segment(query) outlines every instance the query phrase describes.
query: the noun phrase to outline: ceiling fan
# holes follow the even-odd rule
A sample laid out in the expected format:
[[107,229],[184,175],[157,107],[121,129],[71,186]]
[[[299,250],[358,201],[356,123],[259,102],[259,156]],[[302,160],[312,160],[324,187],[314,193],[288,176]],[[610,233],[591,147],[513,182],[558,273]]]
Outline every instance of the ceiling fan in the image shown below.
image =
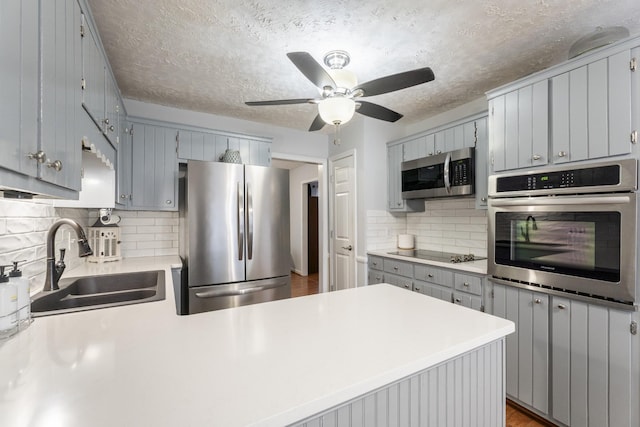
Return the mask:
[[347,52],[336,50],[325,54],[324,63],[330,70],[325,70],[308,52],[293,52],[287,53],[288,57],[307,79],[321,90],[321,98],[311,98],[245,102],[250,106],[288,105],[309,103],[318,105],[318,114],[311,125],[309,131],[321,130],[325,124],[335,125],[337,130],[341,124],[348,122],[356,111],[366,116],[390,122],[394,122],[400,119],[403,115],[380,105],[361,100],[361,98],[383,94],[399,90],[431,81],[435,78],[433,71],[428,67],[413,70],[390,75],[359,84],[354,73],[343,68],[350,63],[350,58]]

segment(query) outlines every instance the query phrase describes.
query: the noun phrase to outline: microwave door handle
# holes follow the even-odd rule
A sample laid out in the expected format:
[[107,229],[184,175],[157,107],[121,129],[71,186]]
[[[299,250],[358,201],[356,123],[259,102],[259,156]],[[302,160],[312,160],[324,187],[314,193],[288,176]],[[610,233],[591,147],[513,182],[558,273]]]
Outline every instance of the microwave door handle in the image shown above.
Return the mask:
[[447,153],[444,164],[444,182],[447,193],[451,193],[451,186],[449,176],[450,168],[451,154]]

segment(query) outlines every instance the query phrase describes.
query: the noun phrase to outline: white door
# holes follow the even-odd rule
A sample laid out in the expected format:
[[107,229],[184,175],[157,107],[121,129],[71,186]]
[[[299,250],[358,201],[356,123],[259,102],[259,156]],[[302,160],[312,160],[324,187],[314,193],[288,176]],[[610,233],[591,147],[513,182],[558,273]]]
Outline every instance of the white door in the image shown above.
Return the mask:
[[331,211],[332,227],[331,241],[332,245],[331,268],[331,290],[337,290],[356,287],[355,241],[356,204],[355,191],[355,178],[354,155],[350,153],[348,156],[339,158],[331,161],[331,175],[332,207]]

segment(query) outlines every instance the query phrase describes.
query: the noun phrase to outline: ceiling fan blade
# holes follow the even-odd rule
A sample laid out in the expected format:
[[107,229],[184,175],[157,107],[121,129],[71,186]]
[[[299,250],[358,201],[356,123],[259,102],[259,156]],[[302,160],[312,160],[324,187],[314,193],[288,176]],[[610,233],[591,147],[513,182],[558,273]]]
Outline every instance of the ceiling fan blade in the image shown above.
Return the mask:
[[320,64],[307,52],[291,52],[286,55],[302,73],[316,86],[321,89],[328,86],[335,88],[336,84],[332,78]]
[[372,96],[392,92],[431,81],[435,78],[433,71],[428,67],[421,68],[396,74],[369,81],[361,84],[352,89],[352,93],[359,89],[363,92],[363,96]]
[[380,105],[368,102],[362,101],[357,101],[360,107],[356,109],[356,112],[372,118],[378,119],[390,122],[395,122],[404,116],[403,115]]
[[319,114],[318,114],[312,123],[309,129],[310,133],[312,131],[316,131],[322,129],[325,125],[326,124]]
[[309,103],[313,103],[314,99],[285,99],[287,100],[282,100],[260,101],[251,101],[245,102],[246,105],[251,106],[258,106],[281,105],[300,104]]

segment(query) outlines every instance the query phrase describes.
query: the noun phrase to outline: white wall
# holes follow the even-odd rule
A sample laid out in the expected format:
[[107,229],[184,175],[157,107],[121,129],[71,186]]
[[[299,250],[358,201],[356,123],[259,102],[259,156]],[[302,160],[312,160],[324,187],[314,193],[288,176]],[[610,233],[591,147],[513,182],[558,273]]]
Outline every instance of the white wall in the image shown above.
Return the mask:
[[307,198],[303,190],[306,190],[305,183],[319,180],[319,166],[308,164],[290,170],[290,222],[291,226],[290,235],[291,253],[294,265],[293,268],[297,274],[307,275],[307,246],[306,231],[307,223],[305,215],[307,211],[305,207]]
[[141,118],[146,118],[174,123],[207,128],[211,129],[248,135],[273,138],[272,153],[277,152],[301,155],[324,159],[328,157],[328,135],[318,132],[307,132],[260,123],[228,117],[193,111],[179,109],[155,104],[146,103],[126,98],[124,102],[128,115]]

